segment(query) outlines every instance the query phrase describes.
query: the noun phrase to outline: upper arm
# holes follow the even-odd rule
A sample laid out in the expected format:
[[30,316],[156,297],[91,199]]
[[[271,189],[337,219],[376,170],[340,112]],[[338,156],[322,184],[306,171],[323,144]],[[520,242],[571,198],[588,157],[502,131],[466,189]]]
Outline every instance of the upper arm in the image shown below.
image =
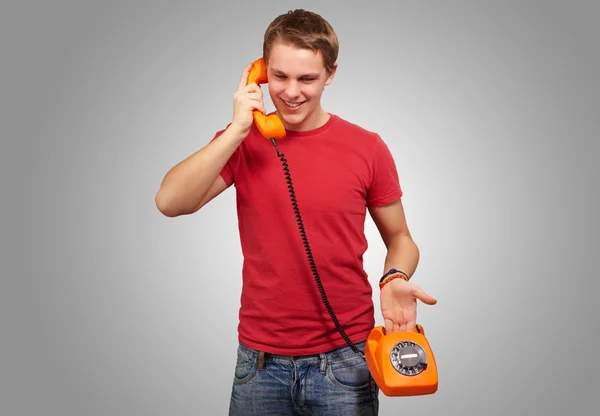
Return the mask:
[[228,187],[224,179],[219,174],[209,189],[207,193],[197,206],[193,209],[192,213],[197,211],[209,202],[228,188]]
[[373,206],[369,207],[369,212],[374,222],[377,227],[386,246],[397,236],[411,236],[410,232],[408,228],[404,210],[401,199],[397,200],[384,206]]

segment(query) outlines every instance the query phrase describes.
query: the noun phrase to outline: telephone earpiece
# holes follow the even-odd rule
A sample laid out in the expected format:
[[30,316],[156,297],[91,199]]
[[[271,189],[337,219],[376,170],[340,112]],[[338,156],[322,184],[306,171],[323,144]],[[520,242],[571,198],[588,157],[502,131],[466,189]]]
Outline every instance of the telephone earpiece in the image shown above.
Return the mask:
[[[257,110],[253,110],[253,115],[256,126],[263,136],[268,139],[282,139],[286,136],[286,132],[282,122],[276,114],[272,114],[267,116]],[[268,82],[267,75],[266,66],[263,58],[258,58],[253,64],[249,72],[247,84],[255,83],[260,84]]]
[[407,396],[431,394],[437,391],[438,385],[438,375],[434,356],[425,335],[422,326],[417,324],[412,332],[399,332],[386,334],[384,327],[380,326],[373,329],[368,337],[365,348],[365,357],[370,373],[382,392],[388,396]]

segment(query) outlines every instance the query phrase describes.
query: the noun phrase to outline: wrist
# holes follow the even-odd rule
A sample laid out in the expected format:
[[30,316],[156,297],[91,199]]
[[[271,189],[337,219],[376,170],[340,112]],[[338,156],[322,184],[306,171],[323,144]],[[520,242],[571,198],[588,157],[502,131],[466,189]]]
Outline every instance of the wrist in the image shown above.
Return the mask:
[[248,134],[250,129],[244,129],[240,127],[234,122],[232,122],[226,129],[229,134],[229,135],[233,141],[240,142],[240,143],[245,139]]
[[386,284],[395,279],[399,278],[404,280],[408,282],[410,278],[409,277],[406,273],[400,270],[394,269],[392,268],[381,277],[379,284],[380,289],[382,289]]

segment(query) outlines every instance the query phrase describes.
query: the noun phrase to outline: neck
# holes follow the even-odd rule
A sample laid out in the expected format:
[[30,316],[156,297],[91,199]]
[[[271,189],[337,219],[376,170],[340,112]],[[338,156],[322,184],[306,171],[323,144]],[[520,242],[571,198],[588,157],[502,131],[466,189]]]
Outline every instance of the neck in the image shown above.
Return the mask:
[[315,113],[310,115],[301,125],[291,124],[284,122],[284,126],[286,130],[293,131],[307,131],[314,130],[321,127],[326,124],[331,115],[320,108],[316,110],[315,109]]

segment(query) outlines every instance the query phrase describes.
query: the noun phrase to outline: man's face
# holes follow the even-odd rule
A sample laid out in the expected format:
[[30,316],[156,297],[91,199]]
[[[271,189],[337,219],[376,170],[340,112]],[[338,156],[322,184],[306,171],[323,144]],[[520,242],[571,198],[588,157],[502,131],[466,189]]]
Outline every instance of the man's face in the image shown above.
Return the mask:
[[322,55],[307,49],[299,49],[293,46],[277,42],[272,46],[267,68],[269,93],[276,109],[277,114],[281,119],[286,129],[300,131],[315,129],[323,124],[327,114],[321,108],[321,96],[326,85],[330,84],[334,76],[335,72],[328,74],[324,65]]

